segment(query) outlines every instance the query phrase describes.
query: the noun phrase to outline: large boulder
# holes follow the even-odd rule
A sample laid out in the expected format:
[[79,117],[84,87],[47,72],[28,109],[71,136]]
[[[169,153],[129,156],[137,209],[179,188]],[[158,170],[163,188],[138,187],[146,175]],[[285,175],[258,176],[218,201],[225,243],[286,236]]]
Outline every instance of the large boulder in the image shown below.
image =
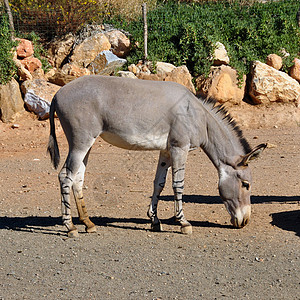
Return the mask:
[[33,112],[41,119],[45,119],[49,117],[50,106],[52,99],[55,94],[60,88],[60,86],[55,85],[45,80],[39,79],[35,79],[33,80],[27,80],[21,85],[21,89],[24,95],[24,101],[29,111]]
[[197,93],[203,97],[210,97],[215,99],[220,103],[228,105],[239,105],[242,101],[244,97],[245,93],[245,86],[246,76],[243,77],[243,81],[239,82],[236,70],[230,67],[225,65],[215,66],[211,67],[210,73],[207,78],[203,76],[197,77],[196,82]]
[[76,45],[70,58],[70,62],[77,64],[80,67],[87,67],[90,63],[94,61],[97,56],[98,55],[103,51],[108,50],[111,48],[111,44],[110,44],[108,39],[104,33],[98,33],[94,35],[87,38],[83,40],[80,44]]
[[192,82],[192,77],[187,67],[185,66],[179,66],[181,67],[177,67],[174,69],[169,73],[167,75],[164,80],[167,81],[171,81],[179,83],[185,86],[192,92],[195,94],[196,93],[195,88]]
[[254,104],[262,104],[267,105],[273,103],[292,103],[298,106],[300,99],[300,86],[298,82],[287,74],[283,72],[277,70],[259,61],[254,61],[251,68],[251,76],[249,88],[249,94]]
[[111,52],[112,51],[105,50],[98,54],[96,58],[89,64],[87,68],[92,74],[103,75],[109,75],[113,74],[116,70],[120,69],[127,61],[124,59],[120,58]]
[[4,85],[0,85],[0,117],[3,122],[14,122],[15,118],[19,115],[18,114],[24,111],[24,104],[20,90],[18,82],[14,79],[13,78],[10,82]]
[[118,30],[110,30],[112,31],[105,32],[105,34],[109,41],[111,45],[111,49],[114,54],[119,57],[124,58],[129,54],[131,47],[130,41],[126,35],[120,31]]
[[63,37],[52,42],[48,50],[48,57],[50,61],[54,67],[59,68],[61,67],[63,63],[70,54],[72,50],[74,42],[75,42],[75,37],[71,32]]

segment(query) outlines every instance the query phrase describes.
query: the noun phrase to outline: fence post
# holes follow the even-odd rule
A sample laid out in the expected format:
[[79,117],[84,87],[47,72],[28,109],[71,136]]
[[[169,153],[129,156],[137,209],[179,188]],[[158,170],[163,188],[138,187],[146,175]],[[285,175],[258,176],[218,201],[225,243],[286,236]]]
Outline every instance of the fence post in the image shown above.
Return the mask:
[[143,15],[144,27],[144,60],[147,60],[148,56],[147,50],[148,52],[147,45],[148,32],[147,25],[147,10],[146,3],[143,3],[142,6]]
[[11,39],[14,40],[15,40],[14,31],[14,27],[13,18],[10,7],[8,0],[4,0],[4,5],[5,3],[7,13],[8,15],[10,28],[11,34]]

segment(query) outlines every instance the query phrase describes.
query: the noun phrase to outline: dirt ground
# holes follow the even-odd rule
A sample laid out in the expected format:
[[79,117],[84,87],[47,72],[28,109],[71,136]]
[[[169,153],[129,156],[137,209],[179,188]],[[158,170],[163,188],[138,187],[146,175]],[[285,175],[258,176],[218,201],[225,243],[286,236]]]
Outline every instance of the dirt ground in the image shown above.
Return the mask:
[[[162,219],[164,232],[158,233],[151,232],[146,212],[149,205],[158,152],[133,152],[115,148],[98,139],[91,153],[85,181],[85,196],[89,213],[98,230],[97,234],[85,234],[83,225],[78,224],[77,214],[74,208],[75,221],[80,232],[80,238],[68,240],[65,229],[61,224],[59,187],[57,177],[58,171],[54,170],[46,153],[49,129],[48,121],[40,121],[27,112],[15,123],[19,126],[0,123],[0,258],[0,299],[202,299],[300,299],[300,175],[300,127],[288,124],[267,126],[257,129],[245,128],[244,133],[251,145],[267,142],[277,146],[266,150],[260,159],[251,163],[254,181],[252,192],[252,218],[250,224],[241,230],[230,227],[229,216],[218,195],[216,170],[203,152],[197,150],[189,154],[185,188],[184,205],[185,214],[193,226],[193,234],[189,236],[181,235],[179,225],[172,223],[173,207],[170,177],[159,206],[159,215]],[[67,146],[62,130],[56,121],[59,143],[62,159],[66,157]],[[274,124],[280,119],[274,117]]]

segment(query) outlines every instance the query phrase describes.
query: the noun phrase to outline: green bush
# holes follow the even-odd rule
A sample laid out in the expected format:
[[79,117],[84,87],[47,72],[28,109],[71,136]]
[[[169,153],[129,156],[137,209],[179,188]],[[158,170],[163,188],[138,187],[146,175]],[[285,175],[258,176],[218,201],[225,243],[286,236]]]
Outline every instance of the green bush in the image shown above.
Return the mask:
[[[274,2],[262,3],[254,2],[250,5],[246,5],[244,1],[208,1],[200,3],[178,3],[174,1],[162,3],[155,9],[148,13],[148,51],[149,59],[155,61],[166,61],[177,65],[186,64],[194,76],[208,73],[212,63],[211,58],[214,43],[218,41],[224,44],[230,57],[230,65],[238,70],[240,75],[248,73],[251,60],[257,60],[265,61],[266,56],[271,53],[275,53],[283,57],[283,49],[291,55],[284,59],[284,68],[291,66],[292,59],[297,56],[300,50],[300,33],[296,21],[296,14],[299,8],[299,0],[283,0]],[[136,46],[128,59],[130,63],[134,63],[143,57],[143,22],[141,18],[133,22],[127,22],[120,18],[109,21],[133,34],[131,38]]]
[[12,43],[9,25],[7,17],[4,15],[0,15],[0,84],[4,84],[11,80],[11,79],[16,73],[16,67],[13,61],[13,54],[12,49],[15,45],[14,41]]

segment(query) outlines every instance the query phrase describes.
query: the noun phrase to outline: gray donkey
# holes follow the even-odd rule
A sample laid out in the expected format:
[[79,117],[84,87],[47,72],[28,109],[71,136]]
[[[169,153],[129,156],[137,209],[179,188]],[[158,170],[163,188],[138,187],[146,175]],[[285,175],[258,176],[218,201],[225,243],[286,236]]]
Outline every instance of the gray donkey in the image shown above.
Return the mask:
[[135,150],[161,150],[154,182],[154,189],[148,213],[153,231],[162,231],[161,224],[157,214],[158,201],[165,184],[168,168],[172,168],[172,184],[174,192],[175,212],[175,218],[181,225],[181,232],[189,235],[192,231],[192,226],[186,219],[183,212],[182,199],[184,183],[185,166],[189,150],[200,146],[208,156],[218,171],[219,177],[219,193],[230,215],[233,226],[239,228],[244,226],[249,222],[251,213],[250,200],[250,193],[252,181],[250,169],[247,162],[257,157],[266,148],[267,144],[262,144],[252,149],[233,120],[224,108],[213,101],[198,98],[183,86],[172,82],[146,81],[142,80],[113,77],[93,76],[85,76],[71,82],[60,89],[53,98],[50,110],[50,134],[48,148],[53,165],[57,168],[60,160],[59,151],[55,132],[54,115],[56,111],[68,141],[69,151],[65,164],[59,174],[62,206],[62,220],[68,231],[68,236],[73,237],[77,236],[78,232],[72,221],[70,206],[70,192],[72,187],[80,220],[85,224],[87,232],[96,232],[96,227],[90,220],[86,209],[82,191],[85,170],[91,148],[98,136],[107,142],[121,148]]

